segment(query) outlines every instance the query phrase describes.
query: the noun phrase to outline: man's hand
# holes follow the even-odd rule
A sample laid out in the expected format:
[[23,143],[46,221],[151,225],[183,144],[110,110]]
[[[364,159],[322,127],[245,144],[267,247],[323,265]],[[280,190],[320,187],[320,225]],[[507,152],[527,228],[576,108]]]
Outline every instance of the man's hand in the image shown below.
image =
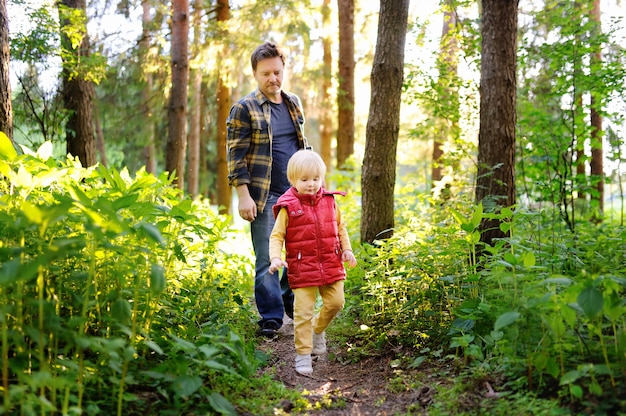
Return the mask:
[[255,202],[250,195],[247,185],[242,185],[237,187],[238,199],[238,207],[239,215],[245,220],[251,222],[255,220],[257,215],[257,206]]

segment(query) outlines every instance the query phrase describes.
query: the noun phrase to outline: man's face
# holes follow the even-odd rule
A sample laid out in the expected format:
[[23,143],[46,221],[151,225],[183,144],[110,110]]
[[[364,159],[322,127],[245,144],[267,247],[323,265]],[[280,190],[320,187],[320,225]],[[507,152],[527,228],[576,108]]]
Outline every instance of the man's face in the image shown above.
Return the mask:
[[262,93],[268,98],[273,100],[279,97],[281,89],[282,83],[284,66],[280,57],[276,57],[272,58],[269,58],[258,61],[254,76]]

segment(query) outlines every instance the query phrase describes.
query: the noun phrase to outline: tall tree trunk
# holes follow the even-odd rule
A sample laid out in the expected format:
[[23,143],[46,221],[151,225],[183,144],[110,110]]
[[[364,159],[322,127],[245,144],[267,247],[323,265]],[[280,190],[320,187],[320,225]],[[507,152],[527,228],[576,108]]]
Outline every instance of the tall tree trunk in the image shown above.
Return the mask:
[[[480,121],[478,155],[478,169],[476,191],[476,202],[482,202],[486,212],[499,212],[500,207],[511,206],[515,203],[515,183],[514,178],[515,156],[516,92],[516,68],[517,24],[518,2],[509,0],[482,0],[483,9],[481,74],[480,95]],[[509,236],[509,231],[505,232],[500,229],[500,221],[484,219],[481,225],[481,241],[491,245],[494,239]]]
[[438,91],[441,103],[448,103],[443,117],[439,117],[437,122],[439,126],[433,142],[433,146],[431,176],[432,186],[443,178],[442,169],[443,163],[442,159],[444,154],[443,149],[443,145],[458,128],[458,118],[459,108],[457,90],[456,92],[453,83],[457,81],[458,63],[457,53],[458,43],[455,33],[456,19],[456,12],[450,4],[445,5],[442,33],[440,44]]
[[[152,73],[146,70],[142,70],[145,84],[143,85],[141,111],[146,121],[146,144],[144,148],[144,154],[146,170],[149,173],[156,174],[157,165],[156,158],[155,132],[150,101],[152,95],[153,81]],[[139,45],[139,53],[144,63],[149,58],[149,54],[152,38],[152,34],[150,26],[152,21],[151,12],[150,0],[142,0],[142,36]]]
[[9,22],[6,4],[6,0],[0,0],[0,131],[3,132],[12,140],[13,132],[13,116],[9,65],[10,59]]
[[100,164],[106,167],[107,165],[106,149],[105,142],[104,134],[102,128],[100,120],[100,116],[97,105],[94,105],[95,124],[96,144],[97,153],[99,154]]
[[[200,110],[201,104],[202,71],[196,63],[191,69],[190,78],[191,78],[190,93],[190,106],[188,146],[187,187],[187,191],[192,197],[198,195],[199,189],[200,131],[200,126],[201,114]],[[193,28],[193,49],[194,61],[198,61],[198,57],[201,47],[201,20],[202,2],[197,0],[194,3],[193,17],[194,21]]]
[[[217,204],[219,208],[219,212],[223,214],[229,214],[231,210],[232,190],[228,182],[228,171],[226,153],[226,143],[227,135],[226,120],[229,114],[231,104],[230,93],[225,77],[227,75],[220,71],[218,75],[217,96],[217,110],[218,110],[217,123]],[[226,23],[230,18],[229,0],[218,0],[217,20],[226,27]],[[224,45],[224,56],[228,53],[227,49],[228,41],[228,32],[224,29],[220,31]]]
[[320,131],[320,154],[330,171],[332,167],[332,159],[331,150],[332,146],[333,126],[331,115],[332,113],[332,107],[325,104],[330,102],[330,93],[332,74],[332,57],[331,50],[332,42],[331,38],[330,19],[331,13],[330,4],[330,0],[324,0],[322,7],[322,26],[324,35],[322,39],[323,47],[323,76],[321,88],[321,109],[319,129]]
[[409,0],[389,0],[381,2],[378,27],[378,35],[371,77],[371,92],[370,111],[366,128],[366,144],[362,172],[362,196],[361,241],[370,243],[378,239],[385,239],[393,235],[394,221],[394,190],[396,174],[396,154],[400,120],[400,110],[404,63],[404,53],[407,27]]
[[[592,183],[595,183],[596,192],[592,194],[592,201],[597,202],[597,214],[594,214],[596,220],[601,220],[604,209],[604,183],[603,160],[603,131],[601,110],[602,106],[602,99],[597,92],[592,90],[590,111],[591,121],[591,132],[592,136],[591,143],[591,171]],[[601,35],[601,15],[600,0],[593,0],[593,6],[591,12],[591,19],[595,24],[593,31],[595,36]],[[598,42],[594,42],[597,46],[591,57],[591,70],[600,67],[602,63],[602,55],[601,48]]]
[[172,0],[171,68],[172,72],[172,82],[170,93],[168,111],[168,136],[167,140],[166,169],[170,175],[176,175],[175,181],[180,189],[184,189],[184,184],[186,144],[186,123],[188,88],[189,73],[188,54],[189,10],[189,0]]
[[[80,68],[76,68],[76,62],[80,62],[90,55],[90,49],[86,23],[71,22],[67,16],[65,8],[77,10],[84,15],[86,14],[86,0],[62,0],[60,3],[59,12],[61,31],[61,44],[66,56],[63,60],[62,79],[62,95],[65,108],[69,113],[66,128],[66,137],[67,153],[77,157],[84,167],[92,166],[97,163],[93,116],[93,98],[95,94],[95,88],[93,82],[85,79]],[[76,49],[66,34],[68,30],[73,32],[80,31],[83,36],[79,45]],[[76,27],[77,23],[81,27]]]
[[343,168],[346,161],[354,152],[355,121],[354,112],[354,72],[355,68],[354,47],[354,0],[338,0],[339,45],[338,70],[339,68],[338,100],[337,157],[337,168]]

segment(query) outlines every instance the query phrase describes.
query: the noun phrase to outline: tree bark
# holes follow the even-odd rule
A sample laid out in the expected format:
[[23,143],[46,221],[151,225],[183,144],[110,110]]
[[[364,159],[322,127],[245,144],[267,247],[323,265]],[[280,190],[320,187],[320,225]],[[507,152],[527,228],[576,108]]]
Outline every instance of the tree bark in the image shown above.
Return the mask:
[[345,162],[354,152],[355,121],[354,110],[354,72],[355,68],[354,47],[354,0],[338,0],[339,44],[338,71],[338,96],[337,100],[338,106],[337,151],[337,168],[344,168]]
[[13,115],[9,66],[10,58],[9,22],[6,4],[6,0],[0,0],[0,131],[3,132],[12,140],[13,132]]
[[404,63],[404,53],[407,27],[409,0],[389,0],[381,2],[378,27],[378,35],[371,77],[371,90],[370,111],[366,128],[366,144],[362,172],[362,198],[361,241],[371,243],[375,240],[385,239],[393,236],[394,220],[394,190],[396,174],[396,154],[399,130],[400,110]]
[[[229,114],[231,105],[230,90],[227,86],[226,75],[220,70],[218,74],[217,97],[217,203],[220,213],[229,215],[231,211],[232,189],[228,182],[228,170],[226,152],[226,145],[227,133],[226,120]],[[218,0],[217,18],[219,23],[225,24],[230,18],[229,0]],[[227,55],[228,33],[224,28],[220,33],[224,42],[224,55]],[[222,66],[218,65],[218,68]]]
[[[591,140],[591,165],[590,163],[592,183],[595,183],[595,188],[596,192],[592,194],[592,201],[597,202],[597,214],[593,214],[596,221],[600,221],[604,210],[604,183],[603,160],[603,119],[601,113],[602,103],[602,99],[597,92],[592,90],[591,93],[591,104],[590,108],[591,128],[592,139]],[[594,35],[599,36],[601,33],[601,15],[600,0],[594,0],[591,12],[591,19],[595,24],[593,29]],[[602,54],[600,46],[596,41],[597,46],[591,57],[591,70],[601,66],[602,62]]]
[[[149,173],[156,174],[157,164],[156,160],[155,131],[152,119],[152,112],[150,102],[150,97],[152,96],[153,78],[151,73],[144,70],[143,75],[145,82],[142,91],[142,101],[141,110],[147,123],[147,142],[144,148],[144,154],[146,170]],[[151,21],[150,4],[150,0],[142,0],[142,37],[139,43],[139,52],[144,63],[148,59],[152,37],[150,27]]]
[[188,54],[189,10],[189,0],[172,0],[172,14],[171,57],[172,83],[169,100],[168,111],[168,130],[166,162],[166,168],[170,176],[175,175],[174,181],[180,189],[184,189],[185,160],[186,148],[186,123],[188,88],[189,73]]
[[[516,92],[516,68],[517,24],[518,2],[509,0],[483,0],[481,72],[480,97],[480,121],[478,155],[478,173],[476,189],[476,203],[482,202],[485,212],[499,212],[500,207],[508,207],[515,204],[515,182],[514,178],[515,156]],[[510,234],[499,229],[500,221],[495,219],[490,220],[484,219],[480,225],[482,242],[491,245],[494,239],[506,237]]]
[[[74,27],[68,29],[72,31],[80,30],[83,34],[82,39],[77,48],[73,47],[64,30],[71,25],[77,25],[67,18],[62,8],[59,8],[61,31],[61,46],[68,55],[73,55],[74,62],[67,58],[63,58],[62,81],[62,95],[65,108],[69,114],[66,126],[66,139],[67,153],[79,158],[83,167],[93,166],[97,162],[92,103],[95,93],[94,82],[86,80],[80,69],[76,67],[76,62],[80,62],[82,58],[90,56],[89,41],[86,24],[78,28]],[[81,14],[86,14],[86,0],[63,0],[59,3],[67,8],[79,10]]]
[[[202,71],[196,64],[190,71],[191,84],[190,87],[190,105],[188,145],[187,186],[187,191],[192,197],[198,195],[199,190],[200,126],[201,113],[200,111],[202,79]],[[193,28],[193,53],[196,58],[201,48],[201,20],[202,2],[196,0],[194,4],[193,17],[194,21]]]
[[324,0],[322,7],[322,25],[325,34],[322,39],[323,47],[323,76],[320,95],[321,95],[320,122],[319,126],[320,136],[320,154],[330,172],[333,165],[331,152],[332,146],[333,126],[331,114],[332,112],[332,106],[328,105],[330,101],[330,92],[332,76],[332,56],[331,49],[332,43],[330,25],[330,0]]

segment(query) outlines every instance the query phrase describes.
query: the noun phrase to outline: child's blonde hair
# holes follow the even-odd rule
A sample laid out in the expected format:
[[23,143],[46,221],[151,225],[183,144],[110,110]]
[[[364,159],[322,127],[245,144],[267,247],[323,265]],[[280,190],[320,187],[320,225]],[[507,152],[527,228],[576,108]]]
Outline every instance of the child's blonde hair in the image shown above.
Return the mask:
[[305,175],[317,175],[324,180],[327,168],[323,160],[319,154],[311,150],[300,150],[293,154],[293,155],[290,159],[287,166],[287,177],[291,185],[294,187],[298,179]]

